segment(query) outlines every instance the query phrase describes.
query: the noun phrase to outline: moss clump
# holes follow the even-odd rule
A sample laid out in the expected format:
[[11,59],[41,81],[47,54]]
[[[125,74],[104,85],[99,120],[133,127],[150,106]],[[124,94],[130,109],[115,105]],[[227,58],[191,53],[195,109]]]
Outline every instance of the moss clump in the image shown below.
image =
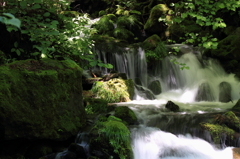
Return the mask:
[[125,122],[130,125],[138,123],[137,122],[137,118],[133,111],[129,108],[126,106],[120,106],[116,108],[115,109],[115,116],[121,119]]
[[211,134],[215,143],[220,143],[221,136],[224,134],[225,134],[230,137],[233,138],[233,136],[235,132],[235,131],[225,126],[224,126],[217,124],[203,123],[199,124],[205,129],[209,131]]
[[103,122],[99,122],[94,128],[98,135],[99,135],[96,139],[92,139],[90,144],[90,148],[93,150],[97,150],[109,155],[105,158],[109,158],[111,156],[115,159],[120,159],[133,158],[133,155],[131,147],[130,138],[130,132],[126,126],[126,125],[121,122],[121,119],[119,119],[115,117],[114,118],[110,116],[107,121]]
[[76,135],[80,128],[85,125],[85,112],[82,103],[82,88],[81,79],[82,69],[74,62],[69,60],[65,61],[58,61],[47,59],[43,59],[39,61],[33,60],[17,61],[0,67],[0,110],[1,108],[0,117],[0,125],[4,126],[5,132],[4,139],[27,138],[40,138],[64,140],[69,137]]
[[89,98],[85,98],[84,101],[85,103],[86,101],[86,105],[85,109],[87,114],[90,114],[103,113],[107,112],[108,108],[107,110],[108,106],[108,102],[106,100],[102,99]]
[[134,84],[132,80],[131,79],[127,80],[120,79],[116,78],[110,80],[105,82],[99,81],[95,82],[95,83],[91,91],[97,95],[97,97],[104,99],[110,103],[119,102],[126,102],[131,100],[134,94]]
[[157,46],[160,41],[161,43],[161,38],[157,35],[155,34],[151,36],[146,39],[143,43],[143,48],[146,50],[154,50]]
[[240,121],[238,117],[231,111],[229,111],[227,112],[222,115],[220,115],[220,114],[216,116],[215,121],[219,124],[223,125],[223,124],[236,131],[238,131],[240,128]]
[[157,23],[159,18],[164,15],[169,11],[169,8],[164,4],[159,4],[155,6],[151,9],[150,15],[145,25],[144,24],[144,29],[146,30],[150,28],[155,24]]

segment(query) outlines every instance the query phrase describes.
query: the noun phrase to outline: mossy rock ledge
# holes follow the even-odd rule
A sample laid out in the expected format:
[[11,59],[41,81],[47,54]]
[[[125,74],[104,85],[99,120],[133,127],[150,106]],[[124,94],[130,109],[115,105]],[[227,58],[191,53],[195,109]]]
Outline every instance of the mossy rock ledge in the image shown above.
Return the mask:
[[5,65],[0,66],[0,83],[1,81],[0,90],[0,138],[3,142],[22,139],[27,140],[45,140],[64,141],[74,136],[78,133],[79,129],[85,126],[86,120],[82,99],[82,69],[74,62],[69,60],[59,61],[48,59],[42,59],[40,60],[30,60],[18,61]]

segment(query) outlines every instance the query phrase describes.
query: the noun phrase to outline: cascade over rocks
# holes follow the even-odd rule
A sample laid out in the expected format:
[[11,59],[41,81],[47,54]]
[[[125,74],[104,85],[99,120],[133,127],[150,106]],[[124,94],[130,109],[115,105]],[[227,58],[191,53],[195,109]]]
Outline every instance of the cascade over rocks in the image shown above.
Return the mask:
[[198,101],[212,101],[214,100],[209,84],[205,82],[206,83],[203,83],[199,86],[197,94],[195,100]]
[[219,91],[220,89],[219,94],[219,100],[220,102],[224,102],[226,103],[232,101],[231,98],[231,85],[227,82],[221,82],[219,85]]
[[[65,141],[73,137],[75,137],[79,130],[81,128],[86,125],[85,113],[82,101],[82,85],[81,81],[82,69],[73,61],[67,60],[63,61],[59,61],[48,59],[34,60],[17,61],[0,67],[0,79],[1,83],[0,90],[0,128],[2,153],[7,154],[12,154],[17,153],[19,148],[18,144],[20,144],[22,150],[27,148],[29,146],[34,147],[34,143],[39,140],[48,142],[61,141]],[[36,154],[31,156],[32,153],[28,153],[30,158],[37,158]],[[47,155],[42,152],[40,155]]]
[[156,81],[152,81],[149,85],[148,88],[156,95],[160,94],[161,92],[161,85],[159,81],[160,80],[154,80]]

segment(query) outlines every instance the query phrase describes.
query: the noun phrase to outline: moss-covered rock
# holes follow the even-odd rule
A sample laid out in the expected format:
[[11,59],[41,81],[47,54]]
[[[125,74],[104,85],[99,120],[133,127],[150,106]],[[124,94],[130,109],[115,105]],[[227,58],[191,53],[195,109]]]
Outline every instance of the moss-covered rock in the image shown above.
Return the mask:
[[129,101],[133,98],[134,92],[134,83],[132,79],[125,80],[117,78],[115,78],[105,82],[101,81],[99,81],[95,82],[95,84],[92,89],[92,92],[97,95],[97,97],[107,100],[109,103],[120,102],[125,102]]
[[125,122],[130,125],[138,123],[137,122],[137,118],[135,114],[131,109],[126,106],[118,106],[120,107],[116,107],[115,110],[115,116],[121,119]]
[[237,28],[237,29],[225,38],[223,40],[219,41],[218,48],[213,50],[211,50],[211,55],[215,57],[221,58],[225,60],[230,60],[234,59],[236,60],[240,60],[240,56],[239,52],[240,48],[240,27]]
[[152,33],[156,33],[156,34],[164,32],[166,29],[167,28],[164,22],[159,22],[159,18],[164,16],[166,19],[167,14],[170,9],[164,4],[159,4],[155,6],[151,9],[150,15],[147,21],[144,26],[144,28],[147,32]]
[[212,136],[212,137],[214,141],[214,143],[219,144],[220,142],[220,138],[221,140],[222,135],[226,134],[228,137],[233,138],[235,131],[225,126],[223,126],[218,124],[204,123],[199,124],[201,125],[203,129],[208,130]]
[[230,128],[238,132],[240,129],[240,121],[238,117],[231,111],[229,111],[227,112],[222,115],[221,114],[217,115],[217,118],[216,116],[215,120],[218,124],[225,125]]
[[146,39],[143,43],[143,48],[146,50],[154,50],[157,46],[160,41],[161,43],[161,38],[156,34],[155,34],[151,36]]
[[85,125],[85,112],[82,103],[82,86],[81,81],[82,69],[74,62],[69,60],[65,61],[58,61],[47,59],[38,60],[32,60],[18,61],[0,67],[0,83],[1,81],[0,90],[0,125],[2,132],[1,131],[2,138],[7,140],[20,138],[39,139],[64,140],[77,134],[80,128]]
[[133,158],[133,155],[131,147],[130,136],[130,132],[126,126],[126,125],[121,122],[121,119],[117,119],[116,117],[112,117],[110,116],[107,121],[101,122],[100,122],[96,125],[91,133],[92,139],[91,137],[90,146],[91,154],[94,156],[101,158],[109,158],[111,157],[115,159],[122,159],[126,158],[130,159]]

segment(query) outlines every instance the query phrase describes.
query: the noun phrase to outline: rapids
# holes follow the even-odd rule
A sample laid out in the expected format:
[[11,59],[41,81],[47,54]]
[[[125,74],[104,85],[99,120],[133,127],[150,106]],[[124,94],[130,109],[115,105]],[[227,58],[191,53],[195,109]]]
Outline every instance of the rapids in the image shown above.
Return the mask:
[[[220,144],[214,144],[212,139],[210,133],[199,128],[199,123],[206,121],[215,114],[225,112],[233,107],[239,98],[239,94],[240,82],[235,78],[234,74],[227,74],[218,62],[213,59],[202,57],[202,52],[187,45],[179,45],[182,55],[180,56],[168,56],[156,65],[153,70],[147,70],[147,64],[144,52],[141,48],[137,49],[132,49],[126,48],[122,53],[114,52],[110,54],[103,51],[98,51],[99,59],[105,62],[110,63],[120,72],[126,73],[128,77],[135,80],[136,78],[140,79],[143,87],[147,87],[151,81],[157,80],[161,82],[162,91],[159,95],[155,95],[156,100],[149,100],[140,92],[136,90],[134,100],[130,102],[116,104],[119,106],[127,106],[133,110],[137,116],[140,124],[131,129],[132,139],[132,146],[134,154],[134,159],[233,159],[232,148],[227,146],[225,137],[223,136]],[[230,84],[230,95],[231,101],[223,103],[219,101],[220,91],[219,85],[223,82]],[[168,101],[172,101],[180,107],[180,112],[171,112],[166,110],[165,106]],[[207,100],[199,100],[198,94],[200,87],[204,83],[208,85],[207,91],[202,91]],[[238,139],[233,145],[240,146]],[[107,73],[106,68],[101,71]],[[180,68],[184,65],[184,69]]]

